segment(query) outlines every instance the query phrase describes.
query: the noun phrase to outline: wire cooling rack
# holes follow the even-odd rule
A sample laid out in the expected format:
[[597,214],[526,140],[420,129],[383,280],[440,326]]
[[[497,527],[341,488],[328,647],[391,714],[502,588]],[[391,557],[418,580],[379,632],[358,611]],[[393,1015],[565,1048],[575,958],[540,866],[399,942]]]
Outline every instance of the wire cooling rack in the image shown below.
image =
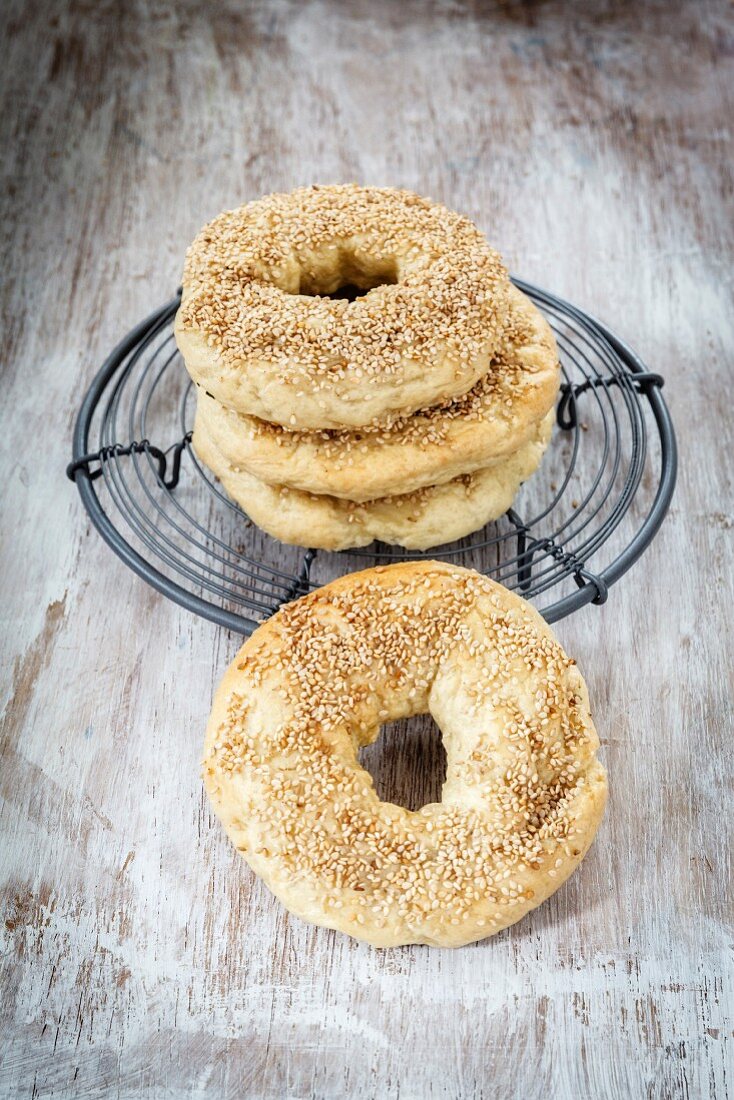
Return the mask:
[[119,557],[153,587],[186,608],[235,631],[248,634],[283,603],[351,569],[422,557],[450,560],[478,569],[535,602],[550,623],[589,603],[605,603],[609,589],[640,556],[657,532],[670,502],[676,478],[677,450],[672,422],[661,392],[663,377],[649,371],[632,350],[601,323],[560,298],[517,279],[515,283],[546,315],[557,338],[563,374],[554,438],[539,470],[522,488],[507,515],[466,539],[422,553],[403,551],[377,543],[366,549],[333,553],[284,546],[254,526],[196,458],[190,444],[196,396],[174,343],[173,321],[180,297],[163,306],[131,331],[106,360],[86,394],[77,417],[68,474],[75,481],[92,523]]

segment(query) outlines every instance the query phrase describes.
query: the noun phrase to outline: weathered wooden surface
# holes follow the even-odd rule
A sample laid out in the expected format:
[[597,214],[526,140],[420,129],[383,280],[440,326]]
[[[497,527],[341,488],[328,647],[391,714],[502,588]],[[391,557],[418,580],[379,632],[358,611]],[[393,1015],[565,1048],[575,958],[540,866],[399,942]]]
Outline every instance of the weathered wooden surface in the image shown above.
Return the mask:
[[[727,3],[476,3],[368,2],[48,5],[38,1],[5,8],[1,120],[7,207],[3,224],[3,600],[2,853],[2,1093],[9,1096],[376,1097],[726,1097],[732,1085],[731,855],[732,346],[729,124],[732,116],[732,24]],[[610,775],[611,803],[595,848],[572,881],[536,913],[494,940],[452,953],[421,948],[381,952],[290,919],[232,852],[203,800],[197,760],[211,692],[238,640],[165,602],[122,568],[91,530],[64,474],[73,416],[82,389],[112,342],[176,286],[184,248],[199,225],[222,208],[263,192],[309,182],[351,180],[412,186],[474,216],[520,274],[570,297],[611,322],[666,379],[680,437],[683,469],[673,510],[654,546],[601,609],[590,607],[557,628],[587,676]],[[405,797],[421,768],[405,748]],[[401,769],[387,752],[385,794]]]

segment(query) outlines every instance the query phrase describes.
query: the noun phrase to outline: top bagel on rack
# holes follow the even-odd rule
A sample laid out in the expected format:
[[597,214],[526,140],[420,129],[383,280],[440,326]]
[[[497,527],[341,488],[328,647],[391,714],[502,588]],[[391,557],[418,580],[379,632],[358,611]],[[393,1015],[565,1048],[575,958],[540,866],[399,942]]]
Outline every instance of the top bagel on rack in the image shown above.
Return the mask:
[[[400,413],[407,414],[468,392],[489,369],[493,354],[500,348],[508,312],[509,278],[500,258],[471,221],[409,191],[346,185],[303,188],[287,194],[274,194],[220,215],[200,232],[186,255],[182,302],[175,325],[177,342],[191,377],[227,408],[286,426],[310,429],[360,427]],[[325,297],[349,285],[365,293],[353,300]]]

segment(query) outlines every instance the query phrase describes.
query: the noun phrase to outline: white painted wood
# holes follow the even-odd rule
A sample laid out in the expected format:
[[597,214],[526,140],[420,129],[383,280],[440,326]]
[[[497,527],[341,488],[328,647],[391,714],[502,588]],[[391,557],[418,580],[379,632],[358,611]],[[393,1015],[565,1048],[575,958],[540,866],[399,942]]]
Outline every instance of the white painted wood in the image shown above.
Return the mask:
[[[9,184],[3,236],[2,750],[0,884],[3,900],[0,1092],[8,1096],[223,1097],[726,1097],[732,1081],[731,856],[732,356],[730,166],[724,151],[732,113],[732,24],[726,3],[567,4],[358,2],[90,5],[11,5],[3,54],[3,173]],[[238,640],[170,605],[127,572],[92,531],[63,472],[80,394],[111,344],[176,285],[184,248],[200,224],[227,205],[303,182],[351,180],[412,186],[471,214],[522,275],[566,295],[610,322],[665,378],[683,449],[681,480],[672,511],[653,547],[602,608],[588,608],[557,628],[587,676],[612,787],[609,809],[596,845],[576,876],[548,904],[496,939],[452,953],[418,947],[382,952],[290,919],[234,855],[203,800],[197,759],[214,686]],[[405,745],[406,790],[419,784],[419,757]],[[395,753],[374,765],[395,776]]]

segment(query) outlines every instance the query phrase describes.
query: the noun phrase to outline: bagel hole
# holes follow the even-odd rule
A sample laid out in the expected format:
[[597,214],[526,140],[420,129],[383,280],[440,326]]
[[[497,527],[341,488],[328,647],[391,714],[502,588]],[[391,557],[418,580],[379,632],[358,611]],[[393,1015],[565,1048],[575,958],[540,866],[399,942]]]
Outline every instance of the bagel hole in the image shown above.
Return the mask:
[[397,266],[394,260],[369,263],[360,262],[354,255],[342,254],[331,262],[324,261],[310,269],[301,269],[298,294],[306,296],[315,296],[352,301],[367,294],[376,287],[396,284],[398,280]]
[[426,804],[439,802],[446,775],[447,760],[440,730],[430,715],[426,714],[388,723],[382,727],[376,740],[359,751],[359,762],[372,777],[377,795],[381,801],[396,804],[410,811],[416,811]]
[[[334,299],[343,299],[351,302],[369,293],[373,287],[362,288],[351,283],[341,286],[333,292],[327,295],[322,296]],[[379,285],[387,285],[380,283]]]

